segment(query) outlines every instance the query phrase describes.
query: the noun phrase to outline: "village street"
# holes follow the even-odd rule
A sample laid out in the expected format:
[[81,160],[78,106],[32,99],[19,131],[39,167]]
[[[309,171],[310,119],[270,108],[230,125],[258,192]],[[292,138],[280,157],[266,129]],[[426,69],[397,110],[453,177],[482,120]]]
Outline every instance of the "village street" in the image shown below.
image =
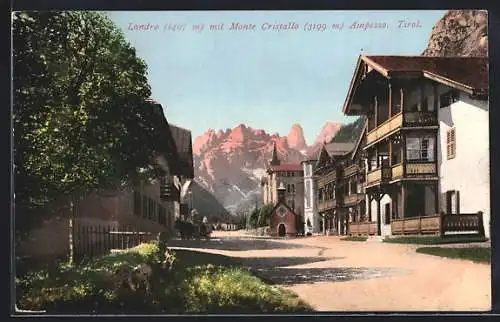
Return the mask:
[[260,276],[295,292],[318,311],[490,311],[491,295],[491,265],[477,264],[470,261],[450,259],[416,253],[417,245],[389,244],[374,240],[365,242],[342,241],[337,236],[320,236],[292,239],[271,239],[245,236],[242,232],[224,232],[216,231],[210,241],[187,241],[173,240],[169,245],[175,249],[188,248],[192,250],[215,253],[238,258]]

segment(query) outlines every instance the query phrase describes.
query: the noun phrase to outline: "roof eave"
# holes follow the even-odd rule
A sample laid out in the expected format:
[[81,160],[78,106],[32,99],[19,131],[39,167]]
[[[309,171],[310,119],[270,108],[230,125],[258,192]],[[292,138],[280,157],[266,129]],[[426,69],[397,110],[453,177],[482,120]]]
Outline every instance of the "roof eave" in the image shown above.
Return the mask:
[[474,94],[474,89],[469,86],[460,83],[444,77],[430,72],[428,71],[423,71],[423,73],[424,77],[432,80],[437,82],[457,89],[472,95]]
[[349,111],[348,108],[350,104],[354,90],[354,86],[357,76],[359,72],[362,60],[362,56],[361,54],[358,58],[354,72],[353,76],[351,79],[350,84],[348,90],[347,96],[346,96],[342,110],[344,114],[349,115]]

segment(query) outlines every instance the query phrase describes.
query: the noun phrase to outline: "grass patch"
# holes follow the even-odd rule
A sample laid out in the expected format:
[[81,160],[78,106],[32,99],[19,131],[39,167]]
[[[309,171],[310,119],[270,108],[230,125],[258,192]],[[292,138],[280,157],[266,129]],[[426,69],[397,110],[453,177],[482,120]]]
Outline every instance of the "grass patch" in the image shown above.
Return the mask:
[[478,236],[451,236],[447,237],[433,236],[404,236],[400,237],[385,238],[382,242],[391,243],[408,244],[429,245],[452,244],[459,243],[463,243],[484,242],[488,240],[487,238]]
[[[44,310],[48,313],[150,314],[215,313],[270,313],[275,312],[290,313],[311,312],[311,307],[301,300],[293,293],[273,285],[269,285],[246,270],[241,268],[241,261],[227,256],[184,250],[174,251],[175,260],[170,270],[159,266],[158,248],[154,243],[144,244],[125,252],[103,256],[97,259],[88,261],[76,267],[72,267],[62,262],[50,268],[30,272],[16,278],[17,304],[20,309],[31,310]],[[135,291],[125,288],[117,288],[108,275],[119,267],[134,266],[141,263],[149,263],[153,269],[152,291],[148,293],[141,289]]]
[[340,240],[345,241],[356,241],[363,242],[367,240],[367,237],[365,236],[348,236],[346,237],[340,238]]
[[438,256],[442,257],[459,259],[470,260],[474,262],[481,263],[491,263],[491,248],[472,247],[462,248],[428,247],[421,247],[416,250],[417,253],[420,253]]

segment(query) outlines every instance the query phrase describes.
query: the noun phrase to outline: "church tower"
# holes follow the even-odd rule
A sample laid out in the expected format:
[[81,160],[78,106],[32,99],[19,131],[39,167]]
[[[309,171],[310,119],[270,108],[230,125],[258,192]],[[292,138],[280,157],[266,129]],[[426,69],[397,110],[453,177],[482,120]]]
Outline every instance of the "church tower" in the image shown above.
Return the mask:
[[304,219],[306,225],[311,229],[313,233],[320,233],[320,217],[318,213],[317,184],[316,179],[314,173],[317,160],[313,159],[307,159],[301,162],[303,167],[304,173]]
[[277,151],[276,142],[273,142],[273,147],[272,160],[270,161],[270,165],[280,165],[280,160],[278,158]]

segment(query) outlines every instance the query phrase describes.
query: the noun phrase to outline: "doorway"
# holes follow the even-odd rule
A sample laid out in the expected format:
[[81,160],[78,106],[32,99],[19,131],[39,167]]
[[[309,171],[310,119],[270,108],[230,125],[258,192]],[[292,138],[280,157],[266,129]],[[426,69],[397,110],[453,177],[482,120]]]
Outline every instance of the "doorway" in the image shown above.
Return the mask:
[[284,224],[280,224],[278,227],[278,236],[280,237],[284,237],[286,234],[286,229]]

